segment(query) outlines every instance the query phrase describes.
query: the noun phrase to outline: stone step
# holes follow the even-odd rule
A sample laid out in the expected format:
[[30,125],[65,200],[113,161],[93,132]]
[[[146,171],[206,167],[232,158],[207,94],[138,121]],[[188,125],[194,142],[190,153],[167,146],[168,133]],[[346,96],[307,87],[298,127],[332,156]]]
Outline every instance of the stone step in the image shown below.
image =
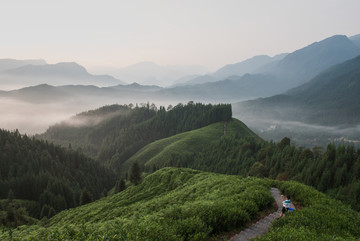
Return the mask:
[[[244,241],[249,240],[255,237],[260,237],[267,232],[272,225],[272,221],[273,223],[280,215],[282,207],[281,196],[280,190],[279,190],[275,188],[271,188],[270,192],[273,197],[275,200],[278,207],[278,210],[272,213],[260,220],[256,222],[256,223],[242,231],[237,235],[231,238],[230,240],[233,241]],[[291,207],[295,208],[293,205]]]

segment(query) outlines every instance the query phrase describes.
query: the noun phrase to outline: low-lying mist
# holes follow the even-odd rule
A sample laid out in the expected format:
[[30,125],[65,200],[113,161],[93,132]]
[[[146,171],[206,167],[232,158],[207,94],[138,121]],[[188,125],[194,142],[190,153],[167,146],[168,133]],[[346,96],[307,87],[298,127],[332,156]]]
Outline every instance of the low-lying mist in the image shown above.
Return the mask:
[[[34,135],[43,133],[51,126],[61,122],[64,124],[77,126],[82,125],[93,125],[99,122],[104,117],[94,117],[88,118],[84,117],[80,118],[71,118],[76,115],[83,112],[99,108],[106,105],[119,104],[128,104],[133,103],[134,105],[139,104],[146,103],[146,101],[141,101],[137,102],[128,100],[116,99],[117,100],[107,99],[88,98],[76,99],[62,102],[40,103],[34,103],[2,97],[0,97],[0,129],[13,130],[18,129],[21,134]],[[162,106],[175,105],[178,104],[172,101],[166,102],[167,101],[159,102],[153,102],[157,106]]]
[[269,141],[272,140],[276,142],[280,141],[283,137],[288,137],[298,146],[310,147],[321,146],[325,147],[327,144],[332,143],[360,146],[360,125],[354,126],[326,126],[313,124],[309,124],[297,121],[285,121],[277,119],[267,119],[254,117],[253,115],[242,112],[241,114],[235,114],[234,117],[242,121],[262,138]]
[[[188,102],[171,100],[163,100],[151,101],[152,97],[148,96],[149,100],[145,100],[146,96],[139,97],[138,95],[132,98],[127,95],[118,97],[90,96],[83,95],[81,97],[57,100],[50,101],[46,102],[42,101],[30,102],[3,96],[0,99],[0,128],[8,130],[13,130],[18,129],[20,133],[25,134],[32,135],[44,133],[49,127],[59,123],[69,125],[79,126],[88,125],[95,125],[107,116],[92,116],[89,118],[85,115],[78,116],[74,118],[76,114],[99,108],[106,105],[118,104],[122,105],[132,103],[135,107],[136,103],[140,106],[146,103],[154,103],[157,107],[162,106],[166,108],[170,105],[174,106],[180,103],[186,104]],[[360,145],[360,126],[331,126],[333,127],[305,123],[296,121],[286,121],[256,117],[246,112],[237,112],[233,108],[233,117],[242,121],[262,138],[268,140],[279,141],[286,136],[290,138],[296,145],[308,147],[321,146],[325,146],[331,142],[349,144]]]
[[68,119],[73,114],[75,110],[70,106],[66,104],[36,104],[14,100],[12,100],[1,98],[0,103],[1,108],[0,109],[0,128],[9,130],[13,130],[18,129],[21,133],[32,134],[44,132],[48,126],[53,124],[60,120]]

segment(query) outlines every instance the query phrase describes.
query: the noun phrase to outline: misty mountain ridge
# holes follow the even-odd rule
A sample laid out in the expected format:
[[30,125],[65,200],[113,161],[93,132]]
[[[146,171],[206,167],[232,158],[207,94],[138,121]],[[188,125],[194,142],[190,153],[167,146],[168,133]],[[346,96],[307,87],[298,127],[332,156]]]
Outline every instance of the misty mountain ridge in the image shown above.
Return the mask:
[[277,62],[283,58],[288,54],[284,53],[284,54],[275,55],[274,58],[266,55],[259,55],[234,64],[228,64],[211,74],[193,76],[193,78],[186,76],[185,78],[177,80],[175,86],[193,85],[209,83],[210,82],[222,81],[228,79],[237,79],[241,77],[246,74],[255,74],[261,72],[258,70]]
[[[44,84],[33,86],[11,91],[0,92],[0,96],[31,102],[51,102],[75,100],[104,103],[101,101],[106,101],[106,104],[115,103],[121,103],[138,102],[156,101],[176,103],[181,102],[188,102],[189,100],[198,101],[206,101],[211,103],[226,102],[236,102],[236,101],[256,98],[260,96],[268,96],[278,93],[276,86],[277,80],[273,76],[256,74],[256,75],[247,74],[241,77],[233,76],[225,80],[213,82],[208,82],[201,84],[180,86],[169,88],[164,88],[152,85],[146,86],[135,83],[128,85],[120,85],[105,87],[100,87],[92,85],[66,85],[56,86]],[[256,88],[256,86],[263,86],[263,88]]]
[[226,65],[215,72],[210,76],[220,79],[224,79],[229,77],[230,76],[241,76],[245,74],[249,74],[258,72],[258,70],[262,67],[266,65],[274,62],[279,61],[284,58],[287,54],[280,54],[273,57],[272,57],[265,55],[260,55],[250,58],[238,63]]
[[125,89],[131,91],[155,91],[163,89],[164,88],[156,85],[141,85],[135,82],[134,83],[126,85],[121,85],[113,86],[110,88],[119,89]]
[[224,80],[199,84],[180,86],[162,89],[159,96],[170,99],[178,99],[182,101],[188,100],[216,102],[236,102],[236,100],[243,100],[256,98],[260,96],[268,96],[279,93],[277,89],[277,80],[274,76],[257,74],[246,74],[240,77],[238,76],[232,76]]
[[89,73],[84,67],[74,62],[63,62],[55,64],[35,65],[27,65],[21,66],[17,68],[5,70],[0,73],[0,80],[3,80],[1,87],[5,87],[11,85],[15,87],[22,87],[42,84],[46,83],[47,84],[56,86],[70,84],[94,85],[101,86],[108,86],[120,84],[125,84],[125,82],[116,79],[111,76],[107,75],[93,75]]
[[0,59],[0,71],[2,71],[16,68],[27,65],[45,65],[47,64],[45,60],[40,59],[26,60],[5,59],[4,59]]
[[[360,51],[346,36],[333,36],[322,41],[314,43],[302,49],[296,51],[285,56],[276,56],[272,58],[263,56],[254,59],[275,59],[280,58],[280,61],[274,61],[269,64],[265,64],[264,67],[271,65],[273,66],[272,70],[267,73],[261,74],[246,74],[240,77],[236,76],[231,76],[225,80],[215,81],[212,76],[200,76],[194,79],[201,83],[191,85],[179,86],[168,88],[162,88],[155,86],[151,86],[143,87],[139,84],[127,85],[119,85],[104,89],[91,87],[84,88],[72,86],[66,86],[69,95],[86,96],[93,98],[104,98],[115,101],[129,97],[142,101],[155,100],[164,101],[168,100],[175,101],[186,101],[190,100],[199,101],[220,102],[218,101],[234,102],[279,94],[289,89],[289,87],[300,81],[305,81],[305,76],[311,76],[327,66],[353,55]],[[67,65],[71,65],[70,71],[73,75],[82,76],[89,74],[84,68],[75,64],[69,63],[67,64],[59,64],[60,69]],[[147,62],[142,64],[151,68],[155,65]],[[30,66],[25,66],[15,70],[20,70],[28,68]],[[46,66],[38,66],[40,69]],[[72,91],[75,87],[78,91]]]
[[[317,42],[289,54],[281,54],[271,57],[264,55],[260,55],[235,64],[227,65],[210,75],[205,75],[189,74],[189,71],[196,72],[204,72],[204,69],[197,66],[161,66],[149,61],[136,64],[120,69],[112,69],[112,73],[122,74],[122,79],[128,82],[136,82],[142,85],[148,85],[169,86],[173,84],[177,86],[191,85],[195,85],[224,80],[229,78],[234,79],[238,76],[240,77],[247,73],[254,74],[270,75],[276,77],[277,92],[271,91],[260,96],[251,94],[254,98],[270,96],[282,92],[306,82],[323,70],[335,64],[348,60],[360,54],[360,48],[356,47],[354,43],[345,36],[340,35],[336,35]],[[4,80],[1,89],[7,89],[6,84],[10,83],[18,88],[45,83],[52,85],[85,85],[112,86],[125,83],[110,76],[106,75],[90,75],[85,68],[75,63],[59,63],[52,65],[43,65],[39,66],[29,65],[7,70],[0,72],[0,80]],[[258,89],[259,85],[254,85],[252,88]],[[243,99],[246,97],[242,96],[237,99]],[[352,39],[356,39],[357,36],[353,36]],[[74,77],[78,81],[73,81]]]
[[[321,72],[330,67],[337,64],[353,58],[360,54],[360,48],[356,46],[353,42],[343,35],[336,35],[317,42],[315,42],[305,47],[288,54],[281,54],[271,57],[264,55],[260,55],[235,64],[226,65],[212,74],[203,76],[197,76],[192,80],[187,80],[185,85],[193,85],[219,81],[227,79],[235,79],[237,75],[239,80],[244,74],[260,74],[267,77],[267,79],[272,78],[274,81],[270,91],[262,91],[263,95],[256,95],[257,89],[262,88],[267,89],[271,84],[265,81],[260,81],[260,83],[265,83],[265,85],[258,85],[258,83],[247,83],[251,86],[238,86],[241,93],[246,89],[254,93],[248,94],[254,97],[264,97],[278,94],[307,82]],[[352,39],[356,39],[356,35]],[[241,96],[245,98],[246,96]]]
[[360,34],[355,35],[348,38],[354,43],[354,44],[360,48]]
[[[95,104],[97,106],[116,103],[123,103],[135,102],[133,103],[147,102],[151,99],[159,100],[163,99],[158,92],[164,88],[153,85],[151,86],[141,85],[137,83],[132,84],[124,85],[118,85],[106,87],[100,87],[93,85],[64,85],[56,86],[47,84],[43,84],[26,87],[19,89],[7,91],[0,91],[0,97],[32,103],[36,103],[40,104],[45,103],[56,103],[60,104],[72,102],[73,104],[78,103],[79,107],[84,104],[87,106],[92,106]],[[79,109],[81,112],[83,109]]]
[[180,80],[178,80],[179,84],[176,85],[178,86],[191,85],[195,85],[208,83],[213,82],[219,81],[221,80],[210,75],[201,75],[199,76],[194,76],[194,77],[183,82],[180,82]]
[[283,94],[255,100],[237,103],[234,107],[234,113],[241,115],[250,115],[254,118],[259,119],[298,121],[311,124],[317,124],[330,126],[341,125],[358,125],[360,121],[360,113],[359,109],[360,103],[360,56],[332,67],[318,75],[309,82],[288,91]]
[[208,72],[206,68],[202,66],[189,66],[173,65],[161,66],[149,61],[145,61],[122,68],[106,68],[102,70],[120,79],[122,79],[130,83],[132,82],[136,82],[143,85],[156,85],[164,87],[173,85],[180,79],[185,76],[194,75],[202,75]]
[[273,74],[283,81],[284,87],[290,89],[307,82],[321,72],[332,66],[353,58],[360,55],[360,48],[356,46],[344,35],[336,35],[317,42],[316,42],[285,56],[273,69],[267,71],[266,73]]

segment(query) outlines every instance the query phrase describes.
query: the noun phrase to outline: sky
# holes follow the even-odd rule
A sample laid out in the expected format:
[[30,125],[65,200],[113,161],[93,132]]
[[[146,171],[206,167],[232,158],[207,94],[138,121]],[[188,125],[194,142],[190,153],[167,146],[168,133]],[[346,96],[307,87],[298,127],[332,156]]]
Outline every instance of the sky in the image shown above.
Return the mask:
[[360,0],[202,0],[51,0],[0,0],[0,58],[27,59],[43,59],[50,63],[75,61],[90,70],[105,67],[122,67],[144,61],[151,61],[161,65],[202,65],[213,71],[227,64],[236,63],[256,55],[263,54],[272,56],[281,53],[293,51],[336,34],[351,36],[360,33]]

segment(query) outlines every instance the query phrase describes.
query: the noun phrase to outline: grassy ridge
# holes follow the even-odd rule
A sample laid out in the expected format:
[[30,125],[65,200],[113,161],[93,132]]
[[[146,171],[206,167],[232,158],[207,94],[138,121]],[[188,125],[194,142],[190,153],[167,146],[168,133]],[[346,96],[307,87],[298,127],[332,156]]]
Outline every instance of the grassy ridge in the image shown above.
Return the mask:
[[[195,130],[183,133],[167,138],[156,141],[146,146],[140,150],[138,152],[125,162],[125,167],[129,167],[133,162],[137,162],[142,165],[144,165],[146,169],[150,170],[154,165],[158,167],[173,166],[175,163],[169,163],[169,161],[173,160],[180,156],[192,156],[196,154],[207,150],[212,146],[217,146],[224,134],[224,122],[220,122]],[[242,138],[250,137],[259,140],[261,139],[255,134],[240,121],[236,119],[232,119],[232,121],[226,123],[226,136],[236,135]]]
[[[272,205],[273,199],[269,192],[269,186],[267,181],[255,178],[242,178],[238,176],[232,176],[202,172],[189,169],[164,168],[148,176],[140,185],[132,187],[120,193],[77,208],[64,211],[55,216],[44,226],[23,226],[14,231],[13,239],[54,240],[68,239],[73,240],[166,240],[204,240],[214,233],[230,230],[235,227],[243,226],[256,216],[257,212]],[[0,232],[0,239],[7,238],[9,234]]]
[[183,133],[167,138],[156,141],[148,145],[143,148],[133,156],[126,162],[128,165],[136,161],[140,164],[142,164],[148,167],[154,165],[161,166],[165,165],[164,161],[165,162],[171,159],[172,156],[178,154],[190,154],[201,150],[210,144],[216,143],[220,138],[223,134],[223,128],[224,124],[221,122],[199,129]]

